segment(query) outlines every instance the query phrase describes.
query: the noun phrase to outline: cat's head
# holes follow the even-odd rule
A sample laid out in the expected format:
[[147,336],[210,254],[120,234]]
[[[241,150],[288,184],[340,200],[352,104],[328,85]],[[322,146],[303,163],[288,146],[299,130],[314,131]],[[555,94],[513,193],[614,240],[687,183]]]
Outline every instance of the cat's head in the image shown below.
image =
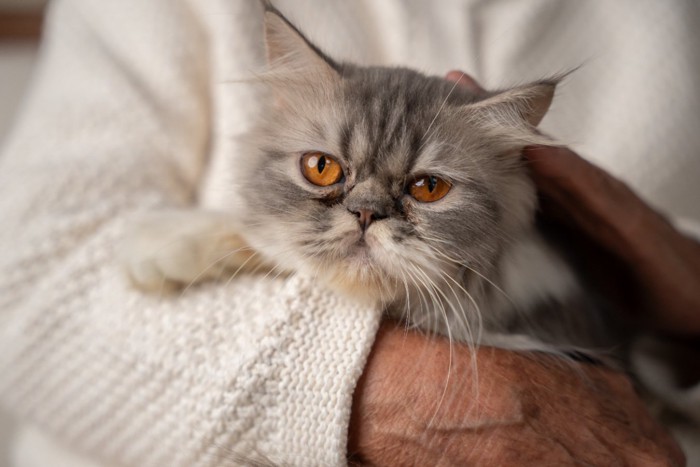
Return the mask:
[[480,275],[492,276],[499,256],[511,238],[532,226],[536,194],[520,158],[523,146],[544,141],[534,129],[549,107],[556,83],[544,81],[500,92],[475,93],[454,83],[401,68],[362,67],[333,61],[312,44],[274,8],[265,12],[266,41],[270,68],[261,78],[272,90],[273,99],[252,139],[253,147],[237,177],[246,206],[247,236],[252,245],[285,268],[302,270],[355,296],[388,301],[417,288],[430,288],[431,283],[455,282],[455,286],[477,287]]

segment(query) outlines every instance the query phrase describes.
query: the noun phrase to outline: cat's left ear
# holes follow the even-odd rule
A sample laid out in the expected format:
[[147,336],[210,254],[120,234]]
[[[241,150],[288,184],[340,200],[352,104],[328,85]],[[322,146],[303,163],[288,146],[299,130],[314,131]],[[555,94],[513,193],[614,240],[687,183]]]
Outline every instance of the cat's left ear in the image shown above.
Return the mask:
[[493,95],[470,106],[470,109],[478,114],[483,113],[504,123],[515,123],[524,121],[533,127],[538,126],[551,105],[559,79],[553,79],[516,87]]
[[264,16],[265,42],[267,51],[268,63],[271,69],[288,76],[295,75],[299,77],[328,79],[333,80],[340,78],[338,65],[313,44],[278,10],[267,0],[262,0],[265,9]]

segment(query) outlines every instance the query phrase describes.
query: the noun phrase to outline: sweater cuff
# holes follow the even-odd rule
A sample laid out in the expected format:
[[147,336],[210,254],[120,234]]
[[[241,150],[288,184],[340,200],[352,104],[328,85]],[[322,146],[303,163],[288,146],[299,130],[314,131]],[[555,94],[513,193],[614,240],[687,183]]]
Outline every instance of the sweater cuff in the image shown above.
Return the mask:
[[285,463],[308,466],[318,465],[329,466],[346,464],[348,430],[354,389],[362,373],[377,332],[382,313],[380,309],[359,305],[324,288],[315,287],[310,278],[294,277],[287,285],[284,296],[288,327],[281,331],[285,337],[277,341],[285,347],[274,350],[271,365],[277,372],[268,393],[276,403],[271,409],[267,422],[275,424],[270,431],[277,434],[269,439],[279,445],[266,447],[265,452],[276,452]]

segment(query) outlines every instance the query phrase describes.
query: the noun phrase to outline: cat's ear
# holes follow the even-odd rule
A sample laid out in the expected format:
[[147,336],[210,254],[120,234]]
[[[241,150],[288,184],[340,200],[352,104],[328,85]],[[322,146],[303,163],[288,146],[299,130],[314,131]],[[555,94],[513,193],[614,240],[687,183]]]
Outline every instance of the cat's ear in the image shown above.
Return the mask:
[[484,113],[505,123],[515,123],[524,121],[534,127],[538,126],[551,105],[559,78],[550,80],[542,81],[513,88],[493,95],[470,106],[470,110],[480,113]]
[[264,16],[265,42],[266,46],[268,63],[271,69],[286,75],[314,76],[318,78],[334,80],[339,78],[338,65],[334,62],[312,43],[278,10],[267,0],[262,0],[265,9]]

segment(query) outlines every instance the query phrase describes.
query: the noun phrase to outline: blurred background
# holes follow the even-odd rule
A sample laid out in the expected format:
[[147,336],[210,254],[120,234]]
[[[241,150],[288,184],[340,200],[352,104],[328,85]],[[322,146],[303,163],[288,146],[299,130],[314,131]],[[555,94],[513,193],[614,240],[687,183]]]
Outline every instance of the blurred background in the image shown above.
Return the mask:
[[21,101],[25,88],[28,83],[35,60],[41,26],[42,13],[45,0],[0,0],[0,84],[0,144],[2,143],[11,123],[13,115]]
[[[46,0],[0,0],[0,145],[1,147],[13,121],[13,117],[21,102],[30,79],[33,67],[35,63],[41,30],[42,14]],[[9,465],[8,456],[8,447],[12,434],[12,423],[10,418],[4,413],[0,411],[0,466]]]

